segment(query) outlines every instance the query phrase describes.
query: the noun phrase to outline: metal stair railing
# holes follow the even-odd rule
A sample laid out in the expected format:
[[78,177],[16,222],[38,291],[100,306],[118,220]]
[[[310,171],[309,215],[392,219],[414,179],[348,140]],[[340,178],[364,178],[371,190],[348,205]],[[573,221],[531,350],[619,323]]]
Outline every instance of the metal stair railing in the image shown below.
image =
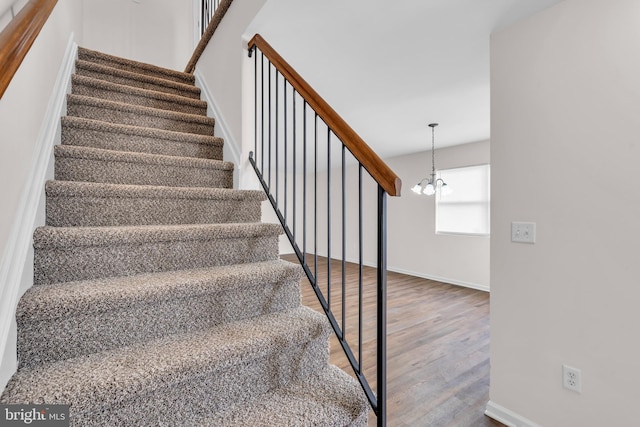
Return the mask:
[[[401,181],[356,133],[260,35],[256,34],[248,44],[249,53],[254,59],[254,97],[255,145],[249,159],[325,313],[345,354],[377,417],[378,426],[386,426],[386,322],[387,196],[400,196]],[[369,328],[363,311],[364,293],[369,285],[376,287],[375,338],[371,340],[366,337]],[[364,273],[365,251],[375,246],[375,278],[370,282]],[[369,341],[375,341],[375,376],[368,362]],[[347,313],[347,298],[353,298],[356,293],[358,313]],[[326,252],[326,274],[319,275],[319,252]],[[347,270],[356,270],[357,283],[346,283]],[[331,277],[332,263],[339,263],[342,277]],[[375,220],[368,221],[368,215],[375,211]],[[373,245],[366,245],[373,233]],[[332,258],[332,252],[340,254],[339,259]],[[348,227],[358,230],[348,235]],[[352,262],[347,262],[351,253]],[[376,392],[372,386],[374,379]]]

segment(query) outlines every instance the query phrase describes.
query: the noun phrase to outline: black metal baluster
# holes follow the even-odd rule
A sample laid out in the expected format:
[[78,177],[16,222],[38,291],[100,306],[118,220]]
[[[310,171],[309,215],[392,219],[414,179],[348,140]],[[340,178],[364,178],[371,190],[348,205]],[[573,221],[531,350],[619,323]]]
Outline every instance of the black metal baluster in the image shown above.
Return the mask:
[[208,1],[204,0],[203,0],[201,10],[201,36],[205,31],[208,24],[209,19],[208,18]]
[[275,194],[276,204],[279,209],[279,170],[280,172],[279,165],[279,112],[279,73],[276,69],[275,80],[275,94],[276,92],[275,101],[275,182]]
[[288,169],[287,170],[288,156],[288,129],[287,125],[288,123],[287,118],[288,114],[287,107],[287,83],[285,79],[283,82],[283,86],[284,94],[283,92],[284,112],[284,218],[286,223],[288,224],[287,220],[288,214],[288,179],[287,175]]
[[[256,52],[254,52],[254,113],[254,152],[257,159],[258,145],[258,104],[257,97],[258,99],[257,89],[258,91],[257,80],[258,73],[257,66],[257,58],[258,56]],[[254,47],[249,51],[249,56],[251,56],[251,52],[256,50],[258,48]]]
[[304,264],[307,264],[307,207],[307,159],[307,123],[306,108],[307,104],[306,101],[303,101],[303,207],[302,205],[303,213],[303,254]]
[[268,177],[268,186],[271,191],[271,187],[272,153],[272,148],[271,144],[272,134],[272,115],[271,86],[272,88],[271,79],[271,71],[272,65],[269,60],[268,75],[268,164],[269,168]]
[[318,229],[317,218],[317,175],[318,146],[318,115],[316,111],[315,115],[314,130],[315,137],[314,135],[314,279],[317,280],[317,267],[318,263],[317,246],[317,233]]
[[363,240],[363,224],[362,179],[362,175],[363,167],[361,163],[359,163],[358,172],[359,170],[358,183],[358,239],[359,243],[358,252],[359,252],[358,259],[359,259],[358,266],[358,287],[359,303],[358,326],[358,335],[359,339],[358,344],[358,372],[362,373],[362,367],[363,363],[362,358],[362,341],[363,319]]
[[342,156],[341,160],[342,172],[342,225],[342,278],[342,329],[343,335],[346,340],[346,180],[345,161],[346,147],[343,143],[342,148]]
[[331,309],[331,131],[327,125],[327,302],[329,310]]
[[293,234],[294,242],[297,242],[296,236],[297,214],[297,203],[296,205],[297,191],[296,185],[297,179],[297,135],[296,98],[296,90],[292,86],[292,102],[293,122],[292,124],[293,132],[292,136],[293,140],[293,204]]
[[265,127],[265,123],[264,92],[264,54],[261,50],[261,117],[262,115],[261,122],[261,173],[264,177],[265,167],[264,169],[265,149],[265,140],[264,135]]
[[380,185],[378,185],[378,244],[377,265],[378,269],[377,274],[377,400],[377,423],[379,427],[386,426],[386,331],[387,317],[386,304],[387,306],[386,295],[387,243],[387,218],[386,193]]

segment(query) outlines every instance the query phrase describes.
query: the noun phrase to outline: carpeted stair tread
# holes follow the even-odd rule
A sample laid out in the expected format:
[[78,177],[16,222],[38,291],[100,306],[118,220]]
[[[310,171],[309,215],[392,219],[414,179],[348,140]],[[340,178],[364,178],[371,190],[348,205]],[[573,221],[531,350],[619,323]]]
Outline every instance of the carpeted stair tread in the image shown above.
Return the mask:
[[61,248],[68,248],[111,245],[122,245],[130,243],[155,243],[177,241],[200,241],[213,239],[228,239],[263,236],[278,236],[282,231],[280,224],[258,223],[233,223],[227,224],[167,225],[159,225],[120,227],[52,227],[48,226],[38,227],[34,232],[34,249]]
[[223,140],[219,137],[128,125],[112,123],[80,117],[66,116],[62,118],[62,145],[83,146],[120,151],[142,152],[172,156],[204,158],[222,160],[222,154]]
[[241,201],[245,200],[258,201],[266,201],[266,195],[261,190],[240,190],[216,188],[192,187],[180,187],[146,186],[67,181],[48,181],[45,186],[47,196],[58,197],[64,196],[69,197],[104,197],[135,198],[139,197],[150,198],[202,199],[219,200],[234,200]]
[[128,71],[119,69],[93,62],[89,62],[81,60],[76,60],[76,74],[108,81],[115,83],[164,92],[199,99],[201,91],[199,88],[191,84],[186,84],[167,79]]
[[[79,426],[78,417],[100,415],[112,405],[141,398],[153,400],[155,391],[166,385],[179,390],[187,382],[186,391],[198,388],[198,379],[209,375],[214,382],[226,386],[223,377],[249,371],[253,364],[263,365],[267,375],[253,378],[258,391],[262,382],[267,389],[273,389],[317,370],[328,361],[328,341],[330,327],[325,317],[301,305],[298,308],[225,324],[194,332],[174,335],[143,343],[20,370],[12,378],[0,399],[0,403],[26,403],[71,404],[71,416]],[[210,401],[205,403],[211,407],[225,405],[231,391],[224,388],[210,391]],[[306,343],[315,342],[325,347],[325,351],[309,353]],[[285,366],[274,366],[271,359],[280,357]],[[175,395],[175,401],[185,397],[183,392]],[[279,354],[283,348],[290,352],[287,356]],[[252,390],[247,390],[247,395],[251,396]]]
[[153,75],[162,78],[186,84],[194,84],[195,80],[194,75],[157,66],[115,56],[96,51],[81,47],[78,47],[78,59],[89,62],[92,62],[123,70],[142,74]]
[[33,366],[39,363],[61,360],[124,346],[172,334],[189,332],[221,324],[295,308],[300,305],[299,281],[304,273],[299,265],[279,260],[263,262],[147,274],[36,286],[27,290],[18,304],[16,319],[19,326],[18,343],[20,367]]
[[106,161],[116,161],[134,163],[142,163],[162,166],[196,167],[217,170],[233,170],[235,165],[231,162],[209,159],[187,157],[169,156],[145,153],[122,152],[118,151],[100,149],[89,147],[67,146],[59,145],[54,148],[56,156],[63,157],[73,157]]
[[263,192],[256,190],[237,190],[222,188],[150,186],[99,183],[76,181],[56,181],[46,182],[45,189],[47,199],[46,208],[46,225],[60,227],[170,224],[189,224],[243,222],[259,222],[261,217],[261,202],[267,199]]
[[[271,426],[367,426],[369,405],[359,384],[344,372],[333,365],[326,368],[304,379],[293,382],[284,387],[274,390],[250,402],[228,408],[217,413],[205,414],[198,414],[184,424],[193,427],[206,427],[214,425],[218,427]],[[176,419],[177,424],[185,421]]]
[[59,145],[54,147],[54,154],[56,159],[55,170],[55,179],[67,181],[84,181],[123,184],[168,186],[191,187],[217,187],[228,188],[232,187],[234,164],[230,162],[190,157],[182,157],[133,152],[124,152],[87,147],[67,145]]
[[29,320],[51,320],[83,314],[90,311],[98,313],[129,307],[133,304],[152,303],[174,299],[182,299],[205,295],[213,291],[220,292],[230,289],[239,284],[246,288],[260,285],[268,281],[301,280],[303,273],[299,265],[277,259],[268,261],[235,265],[225,265],[206,268],[143,274],[125,277],[115,277],[73,282],[67,282],[33,287],[26,291],[19,303],[16,313],[16,319],[21,324]]
[[210,267],[220,265],[243,264],[278,259],[278,236],[283,232],[280,224],[252,223],[229,223],[224,224],[170,225],[123,226],[117,227],[38,227],[34,233],[34,284],[38,285],[119,276],[129,276],[145,273]]
[[167,93],[114,83],[108,81],[80,75],[72,75],[72,91],[74,94],[109,100],[124,103],[191,114],[196,114],[206,116],[207,112],[207,103],[201,100]]
[[177,112],[112,101],[80,95],[70,94],[67,97],[67,115],[81,117],[90,119],[135,126],[140,126],[182,132],[213,136],[214,132],[215,119],[205,116]]

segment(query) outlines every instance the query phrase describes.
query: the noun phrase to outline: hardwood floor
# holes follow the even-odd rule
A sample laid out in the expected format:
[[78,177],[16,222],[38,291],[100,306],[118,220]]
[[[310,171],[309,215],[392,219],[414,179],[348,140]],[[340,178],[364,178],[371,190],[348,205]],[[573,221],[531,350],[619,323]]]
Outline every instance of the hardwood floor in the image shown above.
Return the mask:
[[[489,294],[484,292],[401,274],[388,272],[388,317],[387,352],[388,426],[463,427],[504,426],[483,414],[489,398]],[[365,375],[373,380],[372,386],[375,391],[375,270],[364,266],[363,279],[363,336],[362,353]],[[358,355],[357,335],[358,327],[357,308],[358,271],[356,265],[347,264],[345,271],[346,283],[346,333],[355,354]],[[338,321],[342,324],[341,303],[342,263],[332,259],[330,271],[331,283],[331,307]],[[330,361],[352,375],[352,370],[337,340],[332,336]],[[302,285],[302,297],[304,305],[322,311],[308,280],[304,279]],[[318,282],[323,290],[327,288],[327,260],[319,257],[317,267]],[[372,413],[369,420],[369,426],[376,426],[376,416]],[[295,255],[287,255],[282,258],[296,263]],[[313,260],[310,269],[315,270]]]

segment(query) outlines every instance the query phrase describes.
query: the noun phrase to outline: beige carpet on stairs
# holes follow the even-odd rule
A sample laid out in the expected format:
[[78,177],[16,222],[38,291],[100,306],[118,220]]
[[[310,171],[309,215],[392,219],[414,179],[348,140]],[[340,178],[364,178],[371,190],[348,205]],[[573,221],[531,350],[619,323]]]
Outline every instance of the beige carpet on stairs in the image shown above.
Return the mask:
[[328,363],[330,326],[324,317],[300,304],[301,267],[278,259],[278,237],[282,231],[280,225],[260,223],[263,192],[233,189],[233,164],[222,160],[222,140],[214,135],[215,119],[206,116],[207,108],[191,75],[80,48],[66,116],[61,119],[62,143],[55,148],[55,180],[46,183],[46,225],[34,231],[34,286],[24,294],[16,310],[19,368],[0,397],[0,403],[70,404],[71,426],[364,426],[370,409],[359,384],[348,375]]

